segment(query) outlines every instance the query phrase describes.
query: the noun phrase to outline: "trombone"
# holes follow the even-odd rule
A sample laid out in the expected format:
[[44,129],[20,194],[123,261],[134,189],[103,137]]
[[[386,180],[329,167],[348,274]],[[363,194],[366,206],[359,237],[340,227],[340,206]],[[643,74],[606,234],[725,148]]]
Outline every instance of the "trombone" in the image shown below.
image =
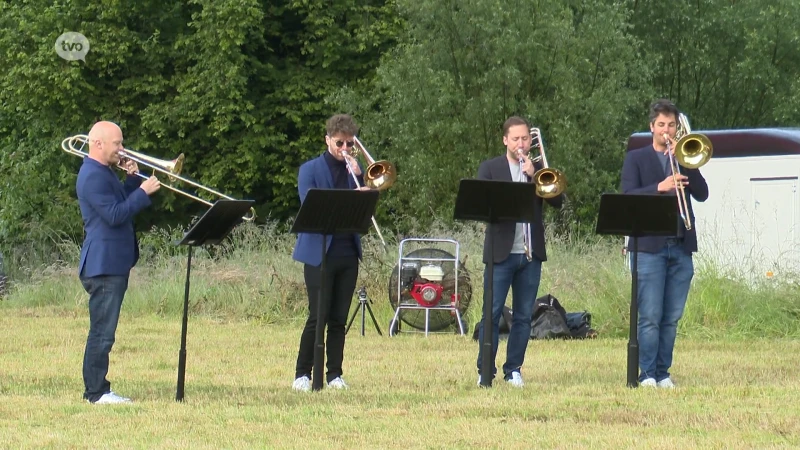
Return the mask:
[[566,190],[566,177],[560,170],[549,167],[546,157],[543,139],[539,128],[531,128],[530,132],[532,140],[532,148],[534,145],[539,149],[540,155],[532,159],[533,163],[541,161],[543,168],[534,173],[533,180],[536,185],[536,191],[537,195],[543,198],[553,198],[558,196]]
[[693,229],[684,187],[677,179],[677,175],[680,174],[680,166],[692,169],[698,168],[706,164],[710,159],[713,153],[713,145],[708,137],[699,133],[692,133],[687,116],[679,112],[676,136],[677,142],[673,153],[668,135],[664,134],[673,182],[679,192],[676,192],[679,212],[687,231]]
[[[530,159],[533,163],[541,161],[543,168],[536,171],[533,176],[532,179],[536,187],[536,195],[544,199],[557,197],[563,193],[566,188],[566,178],[562,172],[557,169],[550,168],[547,162],[544,146],[543,139],[539,128],[530,128],[531,141],[531,147],[537,147],[540,155]],[[530,223],[523,223],[524,250],[528,261],[532,261],[532,240]],[[524,160],[520,149],[517,150],[520,166],[523,164]],[[530,182],[530,179],[523,173],[523,182]]]
[[[362,154],[368,165],[363,174],[364,182],[365,186],[379,191],[387,189],[393,185],[396,180],[396,169],[394,165],[385,160],[375,161],[360,140],[354,136],[354,148],[350,151],[343,149],[342,153],[347,161],[347,168],[357,187],[361,187],[360,183],[350,167],[350,161],[356,158]],[[377,233],[384,247],[386,247],[385,241],[373,215],[371,219]]]
[[[125,148],[120,154],[121,161],[116,167],[125,170],[121,163],[125,160],[131,160],[142,166],[151,168],[153,173],[160,172],[166,174],[171,182],[178,180],[224,199],[235,200],[234,198],[202,185],[194,181],[179,175],[182,169],[185,158],[182,152],[177,158],[167,161],[148,156]],[[79,134],[62,140],[61,146],[64,151],[70,154],[84,158],[89,156],[83,149],[89,141],[88,135]],[[213,203],[166,183],[162,183],[161,186],[208,206],[213,206]],[[255,211],[253,207],[242,219],[246,221],[253,221],[255,217]],[[137,171],[136,175],[144,179],[149,179],[147,175]],[[76,148],[77,143],[81,145]]]

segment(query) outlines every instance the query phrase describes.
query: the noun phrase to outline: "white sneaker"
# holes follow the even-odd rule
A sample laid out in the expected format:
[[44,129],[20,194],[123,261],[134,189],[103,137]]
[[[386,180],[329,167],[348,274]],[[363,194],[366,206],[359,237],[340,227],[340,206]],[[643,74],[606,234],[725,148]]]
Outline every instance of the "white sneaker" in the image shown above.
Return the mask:
[[523,380],[519,371],[513,371],[511,374],[511,378],[505,381],[514,387],[521,388],[525,385],[524,384]]
[[640,386],[645,387],[654,387],[658,386],[654,378],[647,378],[640,382]]
[[113,404],[132,403],[132,400],[129,398],[123,397],[116,394],[112,391],[110,391],[99,398],[94,404]]
[[657,386],[660,388],[672,389],[676,387],[672,381],[669,377],[657,382]]
[[344,380],[340,377],[338,377],[328,382],[328,387],[335,389],[347,389],[348,387]]
[[312,383],[309,377],[304,375],[304,376],[295,379],[292,385],[292,389],[298,391],[307,392],[311,391],[312,387]]

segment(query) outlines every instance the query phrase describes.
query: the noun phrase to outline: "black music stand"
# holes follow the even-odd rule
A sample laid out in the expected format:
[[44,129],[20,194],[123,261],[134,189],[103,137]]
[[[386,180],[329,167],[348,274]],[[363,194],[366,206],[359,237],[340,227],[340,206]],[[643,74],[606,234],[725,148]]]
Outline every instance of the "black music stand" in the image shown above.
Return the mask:
[[[296,217],[291,232],[300,233],[320,234],[324,237],[339,233],[351,233],[366,234],[371,224],[371,218],[375,211],[379,194],[377,190],[364,191],[331,189],[310,189],[307,194]],[[320,390],[322,386],[325,344],[324,337],[326,309],[330,302],[326,295],[323,299],[323,287],[325,283],[326,269],[327,238],[320,239],[322,260],[321,265],[320,293],[318,299],[312,389]]]
[[[504,222],[529,223],[534,222],[534,202],[536,198],[535,184],[527,183],[489,180],[461,179],[459,187],[454,215],[455,220],[469,220],[485,222],[490,225]],[[484,340],[479,344],[483,346],[481,370],[481,387],[492,387],[492,370],[494,363],[492,359],[492,335],[493,331],[492,316],[493,288],[493,257],[487,263],[488,285],[484,287],[483,322]],[[492,233],[488,233],[488,239],[487,244],[490,250],[494,247]]]
[[632,239],[632,249],[628,249],[631,259],[631,276],[632,280],[630,314],[630,324],[627,361],[627,386],[633,388],[638,387],[639,348],[638,343],[638,238],[642,236],[673,236],[677,235],[678,219],[678,210],[676,206],[676,197],[671,195],[637,194],[625,194],[607,193],[601,195],[596,234],[628,236]]
[[186,339],[188,324],[188,314],[190,283],[190,275],[193,246],[212,245],[220,243],[237,224],[241,222],[242,218],[251,208],[254,203],[254,200],[217,200],[207,212],[198,220],[192,226],[175,245],[188,245],[187,268],[186,275],[180,350],[179,355],[178,374],[176,396],[176,401],[183,401],[184,395],[185,370],[186,364]]

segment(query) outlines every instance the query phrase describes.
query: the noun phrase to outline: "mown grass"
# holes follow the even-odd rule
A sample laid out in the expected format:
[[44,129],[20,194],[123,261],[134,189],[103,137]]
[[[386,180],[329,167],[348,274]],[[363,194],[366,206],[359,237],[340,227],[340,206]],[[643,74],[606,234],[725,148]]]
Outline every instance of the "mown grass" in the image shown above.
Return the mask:
[[[800,444],[800,341],[780,339],[746,341],[679,339],[673,373],[679,386],[675,391],[625,388],[625,342],[622,338],[575,341],[530,341],[525,367],[526,387],[520,391],[498,382],[489,390],[476,387],[476,343],[468,338],[449,334],[402,334],[391,338],[368,331],[364,338],[352,329],[347,340],[345,370],[350,389],[343,392],[327,389],[314,393],[297,393],[291,389],[300,325],[192,318],[189,328],[185,401],[175,402],[180,321],[170,317],[123,315],[112,357],[109,377],[115,390],[136,400],[132,406],[99,406],[82,403],[81,361],[86,329],[86,317],[32,308],[8,309],[0,320],[4,332],[0,344],[0,448],[424,448],[793,448]],[[499,361],[505,356],[505,343],[501,341]]]
[[[290,391],[297,346],[306,307],[301,265],[290,260],[294,239],[272,227],[242,226],[225,246],[197,250],[193,262],[185,403],[174,402],[185,269],[185,249],[173,246],[181,230],[156,230],[141,236],[142,260],[133,273],[112,357],[110,378],[116,391],[135,398],[135,405],[99,407],[83,403],[80,369],[87,328],[86,298],[75,273],[79,246],[58,240],[59,262],[41,265],[32,257],[12,270],[12,286],[0,305],[0,448],[505,448],[509,447],[586,448],[791,448],[800,445],[800,346],[797,323],[799,304],[796,285],[788,283],[752,283],[723,275],[700,258],[685,317],[681,324],[673,373],[679,387],[675,391],[631,389],[624,386],[630,281],[617,240],[550,236],[540,295],[552,292],[569,311],[590,310],[600,339],[577,341],[531,341],[523,370],[527,385],[521,392],[498,382],[490,391],[475,387],[477,343],[449,332],[428,336],[408,332],[392,338],[385,336],[392,311],[387,299],[389,275],[397,260],[396,241],[384,252],[372,236],[367,237],[360,281],[367,288],[384,335],[380,338],[368,321],[365,336],[360,336],[358,319],[347,338],[345,370],[351,389],[303,394]],[[456,238],[472,278],[473,299],[466,316],[473,327],[480,316],[482,290],[481,235],[478,227],[427,230],[422,236]],[[505,357],[505,344],[501,342],[498,363]]]

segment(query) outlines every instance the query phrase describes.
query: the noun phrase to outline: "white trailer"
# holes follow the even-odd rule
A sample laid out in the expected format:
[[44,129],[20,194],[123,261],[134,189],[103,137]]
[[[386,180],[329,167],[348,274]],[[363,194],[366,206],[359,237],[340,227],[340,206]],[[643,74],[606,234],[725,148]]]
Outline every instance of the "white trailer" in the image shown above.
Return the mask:
[[[696,265],[709,263],[722,274],[740,277],[753,281],[770,278],[800,281],[800,258],[798,220],[800,209],[800,195],[797,190],[800,177],[800,129],[742,129],[734,130],[692,131],[709,136],[713,146],[713,157],[700,170],[709,185],[709,198],[704,202],[692,202],[696,218],[695,228],[698,234],[698,251],[695,256]],[[628,150],[640,148],[652,142],[651,133],[636,133],[628,140]]]

